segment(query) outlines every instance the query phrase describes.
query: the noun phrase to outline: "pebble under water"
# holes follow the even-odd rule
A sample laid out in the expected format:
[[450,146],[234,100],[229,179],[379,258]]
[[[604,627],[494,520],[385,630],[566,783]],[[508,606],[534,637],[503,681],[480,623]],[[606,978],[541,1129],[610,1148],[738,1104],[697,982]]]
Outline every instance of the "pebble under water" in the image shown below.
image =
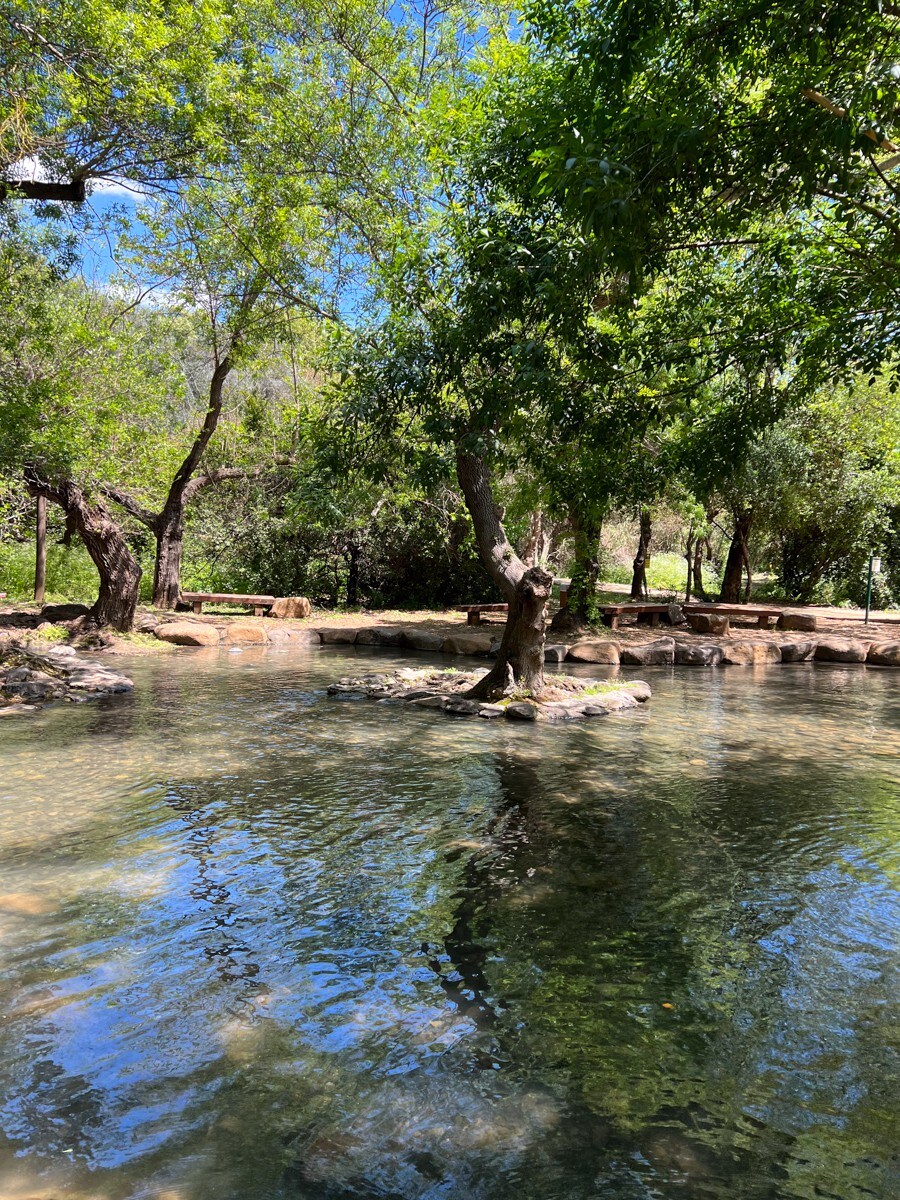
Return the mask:
[[342,674],[426,662],[425,656],[339,649],[187,652],[126,662],[136,693],[4,722],[0,735],[0,1199],[17,1200],[689,1200],[885,1197],[897,1194],[897,1044],[891,1038],[896,978],[900,692],[895,672],[855,667],[635,669],[654,689],[649,705],[597,721],[550,726],[459,720],[431,711],[326,698],[325,686]]

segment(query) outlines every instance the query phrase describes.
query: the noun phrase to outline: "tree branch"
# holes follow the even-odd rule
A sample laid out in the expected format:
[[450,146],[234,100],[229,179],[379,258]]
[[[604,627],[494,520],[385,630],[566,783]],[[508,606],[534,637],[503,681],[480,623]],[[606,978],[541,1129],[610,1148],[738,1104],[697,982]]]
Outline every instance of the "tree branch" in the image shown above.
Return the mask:
[[159,521],[159,515],[144,508],[130,495],[117,487],[106,484],[100,484],[100,490],[103,495],[117,504],[142,524],[155,532]]

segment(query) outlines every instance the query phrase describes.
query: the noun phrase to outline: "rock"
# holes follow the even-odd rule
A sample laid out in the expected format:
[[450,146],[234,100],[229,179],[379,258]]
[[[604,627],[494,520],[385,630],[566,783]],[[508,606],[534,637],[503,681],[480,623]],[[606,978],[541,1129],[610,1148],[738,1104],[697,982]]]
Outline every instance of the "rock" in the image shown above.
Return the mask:
[[686,624],[687,618],[684,613],[681,605],[674,603],[668,604],[667,617],[669,624],[674,626]]
[[620,661],[620,648],[615,642],[586,640],[575,644],[568,649],[567,657],[568,661],[599,663],[599,664],[618,665]]
[[267,630],[258,625],[239,623],[231,623],[225,627],[223,640],[225,645],[234,646],[257,645],[267,644],[268,639]]
[[448,698],[446,695],[431,695],[410,701],[411,706],[426,708],[443,708]]
[[538,714],[538,710],[536,705],[528,702],[520,701],[514,701],[505,706],[504,714],[507,719],[525,721],[536,721]]
[[160,624],[154,633],[157,639],[174,644],[186,646],[218,646],[220,639],[219,630],[212,625],[189,621],[173,621]]
[[491,651],[492,637],[487,634],[474,634],[472,635],[458,635],[445,638],[441,645],[441,652],[445,654],[460,655],[487,656]]
[[744,641],[728,645],[724,650],[723,663],[730,665],[762,665],[782,662],[781,650],[779,644],[772,642],[754,642]]
[[312,629],[300,629],[275,625],[271,625],[266,630],[269,642],[273,644],[291,644],[313,646],[319,647],[322,643],[319,631]]
[[48,604],[43,606],[40,611],[40,620],[55,624],[75,620],[87,615],[90,610],[88,606],[76,603],[62,603],[60,604]]
[[712,666],[721,666],[724,654],[723,647],[716,645],[694,645],[687,643],[678,643],[675,648],[675,663],[679,665]]
[[559,663],[565,661],[569,648],[568,646],[561,644],[553,644],[549,645],[545,645],[544,654],[544,659],[545,663]]
[[58,658],[66,659],[75,657],[76,653],[74,647],[67,645],[55,645],[46,652],[48,657],[55,659]]
[[779,643],[781,654],[781,662],[786,663],[792,663],[805,662],[813,658],[817,645],[816,640],[804,640],[802,641],[784,641]]
[[404,630],[396,627],[378,626],[358,630],[356,638],[356,645],[368,645],[398,647],[403,645]]
[[445,639],[445,634],[424,630],[413,630],[407,629],[403,631],[401,645],[407,648],[419,651],[430,651],[439,652]]
[[776,623],[779,629],[787,631],[796,631],[813,632],[817,630],[817,618],[812,614],[801,612],[786,611],[781,613]]
[[276,599],[269,612],[270,617],[286,619],[303,619],[309,616],[311,612],[311,603],[307,597],[285,597]]
[[643,703],[649,701],[652,694],[650,686],[646,681],[640,680],[631,680],[619,685],[633,695],[635,699],[638,703]]
[[583,717],[586,712],[586,701],[577,702],[571,701],[550,703],[542,706],[542,715],[550,721],[571,720]]
[[666,665],[674,663],[675,651],[675,643],[673,638],[663,638],[651,643],[630,645],[621,645],[620,650],[620,660],[623,664],[632,665]]
[[23,703],[17,703],[4,706],[0,706],[0,718],[39,711],[40,706],[38,705]]
[[502,705],[487,703],[481,703],[477,712],[479,717],[487,719],[495,719],[505,716],[505,707]]
[[862,663],[866,661],[869,647],[869,643],[851,639],[828,638],[819,641],[815,653],[815,661],[846,663]]
[[456,715],[480,715],[481,703],[463,698],[455,698],[450,700],[445,704],[444,709],[447,712]]
[[351,644],[355,642],[357,637],[358,629],[354,627],[340,627],[321,628],[319,632],[322,644]]
[[134,623],[134,631],[144,633],[154,633],[160,623],[160,619],[154,615],[150,613],[143,612],[136,615]]
[[719,636],[727,636],[730,628],[728,617],[720,614],[699,612],[687,612],[686,619],[695,633]]
[[874,643],[869,649],[866,661],[872,665],[881,666],[900,667],[900,642],[885,642],[881,643]]

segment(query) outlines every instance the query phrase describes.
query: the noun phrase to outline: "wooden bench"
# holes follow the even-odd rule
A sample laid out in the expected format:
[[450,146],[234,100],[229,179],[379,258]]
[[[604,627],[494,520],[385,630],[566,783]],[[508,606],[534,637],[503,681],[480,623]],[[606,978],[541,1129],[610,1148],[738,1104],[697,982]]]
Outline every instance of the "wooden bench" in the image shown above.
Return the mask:
[[606,604],[597,606],[604,624],[613,629],[617,629],[620,617],[627,614],[632,614],[636,615],[638,623],[647,623],[653,626],[658,626],[662,617],[668,616],[671,605],[667,603],[624,602],[616,604]]
[[269,595],[254,595],[215,593],[183,592],[181,596],[182,601],[191,604],[194,614],[202,614],[203,603],[217,603],[241,605],[252,608],[254,616],[264,616],[274,604],[276,597]]
[[483,613],[501,613],[506,614],[509,606],[505,603],[496,603],[494,604],[487,604],[458,606],[457,611],[465,612],[467,615],[467,625],[477,625],[481,624],[481,617]]
[[691,613],[697,613],[724,616],[729,618],[750,620],[755,619],[758,627],[762,629],[768,629],[770,620],[779,618],[783,610],[778,608],[764,608],[757,605],[736,605],[713,603],[691,602],[683,605],[683,610],[688,618]]

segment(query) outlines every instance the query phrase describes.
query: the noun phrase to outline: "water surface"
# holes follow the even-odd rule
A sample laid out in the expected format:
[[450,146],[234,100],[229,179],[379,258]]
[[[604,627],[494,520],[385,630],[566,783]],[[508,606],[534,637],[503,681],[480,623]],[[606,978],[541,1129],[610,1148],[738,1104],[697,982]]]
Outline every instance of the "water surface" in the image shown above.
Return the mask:
[[636,712],[553,728],[449,718],[439,713],[325,698],[325,684],[362,664],[422,663],[424,658],[335,650],[194,652],[134,662],[135,695],[47,711],[0,729],[0,1199],[105,1200],[627,1200],[887,1197],[896,1194],[897,1047],[890,1034],[896,974],[900,689],[892,672],[850,667],[648,671],[654,699]]

